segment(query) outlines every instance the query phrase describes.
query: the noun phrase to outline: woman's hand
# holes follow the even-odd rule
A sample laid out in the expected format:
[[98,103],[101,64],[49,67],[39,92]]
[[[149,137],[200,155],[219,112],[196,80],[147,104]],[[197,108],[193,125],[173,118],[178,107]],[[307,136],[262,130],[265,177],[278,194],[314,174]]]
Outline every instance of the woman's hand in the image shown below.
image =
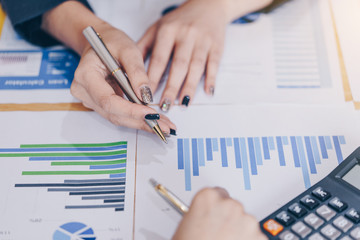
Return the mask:
[[[157,113],[152,108],[142,105],[132,103],[125,99],[123,94],[119,86],[86,40],[82,34],[82,30],[89,25],[93,26],[96,31],[100,33],[103,40],[114,57],[126,71],[136,95],[146,103],[152,102],[152,95],[149,86],[149,81],[145,70],[141,53],[134,42],[124,33],[98,18],[81,3],[74,1],[67,1],[46,13],[43,18],[43,28],[58,39],[76,51],[81,55],[81,59],[75,74],[71,88],[71,92],[74,96],[82,101],[85,106],[94,110],[114,124],[132,128],[140,129],[152,132],[149,126],[145,123],[144,119],[145,115]],[[175,125],[165,116],[160,117],[159,124],[164,133],[170,134],[170,129],[176,129]]]
[[215,90],[215,82],[217,73],[223,50],[226,26],[230,21],[240,16],[255,10],[269,3],[272,0],[189,0],[163,17],[149,28],[142,38],[139,40],[138,45],[144,57],[145,58],[151,52],[150,62],[148,72],[151,89],[155,91],[170,59],[172,59],[168,80],[160,102],[161,109],[167,111],[178,95],[181,104],[188,106],[195,93],[198,83],[205,72],[205,84],[204,89],[207,94],[213,95]]
[[188,212],[184,216],[178,227],[172,240],[185,240],[189,239],[206,240],[216,240],[220,239],[225,240],[249,240],[251,239],[262,240],[266,239],[265,235],[261,232],[259,224],[255,218],[245,212],[242,205],[237,201],[229,197],[227,191],[221,188],[206,188],[197,193],[193,200]]

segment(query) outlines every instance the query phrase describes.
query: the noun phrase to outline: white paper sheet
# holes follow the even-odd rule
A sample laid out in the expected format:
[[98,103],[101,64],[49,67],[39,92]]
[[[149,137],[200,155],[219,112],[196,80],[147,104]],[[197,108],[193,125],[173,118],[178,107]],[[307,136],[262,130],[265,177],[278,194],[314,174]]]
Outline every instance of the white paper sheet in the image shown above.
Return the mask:
[[[169,239],[182,217],[163,200],[148,183],[149,178],[153,178],[165,186],[189,204],[195,193],[200,189],[207,186],[220,186],[226,188],[232,197],[242,202],[248,212],[255,215],[260,220],[324,177],[360,144],[360,115],[349,106],[345,108],[320,106],[255,106],[194,106],[186,110],[175,108],[169,116],[176,121],[178,136],[170,138],[167,146],[158,142],[154,136],[146,133],[140,133],[138,138],[136,203],[135,210],[135,239]],[[209,161],[207,141],[210,141],[212,160]],[[213,144],[209,139],[216,139],[217,150]],[[236,160],[238,143],[240,160]],[[271,150],[272,140],[274,149]]]
[[[249,24],[229,24],[227,31],[224,53],[217,78],[215,96],[210,98],[204,94],[202,82],[199,86],[193,104],[258,103],[336,103],[343,103],[343,95],[338,60],[334,38],[328,2],[324,0],[316,1],[305,0],[303,1],[292,1],[268,15],[262,15],[256,22]],[[183,1],[168,1],[164,0],[148,1],[142,1],[109,1],[109,5],[98,1],[90,1],[98,15],[124,31],[133,39],[138,40],[150,25],[160,18],[164,10]],[[162,83],[154,97],[156,104],[160,100],[164,85]],[[112,6],[111,10],[107,9],[110,4]]]
[[333,8],[342,51],[346,68],[347,76],[348,74],[351,90],[354,101],[360,102],[360,70],[358,65],[360,58],[360,17],[359,13],[360,9],[360,2],[356,0],[341,1],[337,0],[332,0]]
[[[0,129],[1,134],[0,145],[0,173],[1,177],[0,186],[0,239],[51,239],[55,240],[74,239],[119,239],[132,239],[134,196],[136,131],[117,127],[107,122],[95,113],[63,112],[34,113],[28,112],[14,112],[12,113],[0,113],[1,124]],[[69,147],[53,146],[42,146],[42,151],[27,148],[23,144],[88,144],[84,148],[80,146],[62,151],[58,149]],[[126,166],[117,166],[114,162],[104,166],[97,164],[116,160],[113,151],[128,151],[117,158],[124,160]],[[98,148],[89,144],[119,142],[124,141],[128,144],[114,145],[114,149]],[[108,177],[116,173],[90,174],[99,171],[120,171],[125,170],[125,177]],[[110,159],[81,159],[85,153],[98,155],[103,153]],[[40,173],[37,171],[63,171],[68,172],[57,175]],[[42,154],[52,154],[45,159],[39,160]],[[77,165],[71,162],[86,164],[89,160],[93,165]],[[60,185],[75,181],[79,185]],[[22,157],[14,155],[28,152],[32,150],[31,152]],[[56,153],[64,153],[64,156],[57,156],[62,159],[56,159]],[[60,162],[74,165],[53,165]],[[29,184],[46,184],[42,186],[29,186]],[[103,199],[88,199],[91,197],[103,197]],[[80,172],[85,170],[86,174],[80,174]],[[8,153],[12,156],[3,156]],[[112,193],[108,191],[118,191]]]

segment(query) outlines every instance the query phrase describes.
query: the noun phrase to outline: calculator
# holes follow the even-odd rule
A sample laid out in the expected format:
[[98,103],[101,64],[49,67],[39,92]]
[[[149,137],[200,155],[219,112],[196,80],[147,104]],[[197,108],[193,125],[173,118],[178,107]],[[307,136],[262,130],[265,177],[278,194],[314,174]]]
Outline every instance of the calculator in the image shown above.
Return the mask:
[[360,240],[360,146],[328,175],[316,184],[290,201],[282,207],[268,216],[260,222],[261,229],[269,239],[286,240],[308,239],[309,240],[333,240],[337,239],[342,240]]

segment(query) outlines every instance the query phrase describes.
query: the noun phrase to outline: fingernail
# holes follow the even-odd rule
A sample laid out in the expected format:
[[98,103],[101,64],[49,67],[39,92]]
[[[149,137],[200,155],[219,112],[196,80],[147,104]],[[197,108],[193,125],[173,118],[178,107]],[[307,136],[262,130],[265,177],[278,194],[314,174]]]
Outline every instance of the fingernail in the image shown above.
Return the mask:
[[160,119],[160,115],[158,114],[147,114],[146,116],[145,114],[145,119],[150,120],[159,120]]
[[209,92],[211,96],[214,96],[215,90],[215,89],[212,85],[209,89]]
[[168,138],[169,138],[171,133],[170,134],[166,132],[163,132],[164,136]]
[[170,135],[176,136],[176,130],[172,129],[170,129]]
[[142,101],[147,104],[153,102],[153,98],[151,90],[148,86],[145,86],[141,87],[140,91],[141,93]]
[[189,103],[190,99],[191,98],[187,95],[185,96],[184,97],[182,101],[182,105],[186,106],[187,107]]
[[167,98],[165,98],[162,103],[160,108],[161,108],[162,111],[167,112],[168,112],[169,109],[171,104],[171,100]]

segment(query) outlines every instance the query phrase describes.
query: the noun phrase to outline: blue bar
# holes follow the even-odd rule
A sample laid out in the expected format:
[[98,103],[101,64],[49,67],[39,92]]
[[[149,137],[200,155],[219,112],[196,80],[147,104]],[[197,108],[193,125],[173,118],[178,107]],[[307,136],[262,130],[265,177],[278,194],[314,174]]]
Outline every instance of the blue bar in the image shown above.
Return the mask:
[[342,136],[338,136],[340,143],[341,144],[346,144],[345,138],[342,134]]
[[226,146],[226,142],[225,138],[220,138],[221,153],[222,167],[228,167],[227,154]]
[[207,161],[212,161],[213,159],[212,143],[210,138],[206,138],[206,149],[207,157]]
[[257,169],[255,155],[255,151],[254,147],[253,138],[250,137],[246,139],[248,139],[249,159],[250,157],[251,174],[253,175],[257,175]]
[[198,139],[194,138],[192,140],[192,155],[193,171],[193,176],[199,176],[199,168],[198,157],[197,144],[197,140]]
[[280,166],[286,166],[284,154],[282,142],[282,138],[279,136],[277,136],[276,139],[278,151],[279,160]]
[[242,168],[241,161],[240,153],[239,138],[235,138],[233,139],[234,141],[234,148],[235,158],[236,168]]
[[178,155],[178,167],[179,171],[180,169],[184,169],[184,163],[183,148],[183,139],[179,139],[181,138],[177,139]]
[[226,138],[226,146],[232,146],[232,139],[230,138]]
[[287,136],[282,136],[282,142],[284,145],[288,145],[289,144]]
[[332,146],[332,145],[331,141],[330,136],[325,136],[325,144],[327,149],[333,149]]
[[202,138],[198,138],[197,141],[198,145],[199,161],[199,166],[205,166],[205,160],[204,145],[204,139]]
[[213,147],[213,151],[215,152],[219,151],[218,142],[217,138],[212,138],[212,142],[213,146],[211,147]]
[[77,147],[79,148],[74,147],[60,148],[62,147],[55,148],[57,147],[45,148],[47,147],[41,148],[0,148],[0,152],[7,152],[11,153],[20,152],[90,152],[105,151],[122,149],[126,149],[128,145],[118,145],[120,146],[100,147]]
[[296,138],[293,136],[290,137],[292,149],[294,162],[294,166],[296,167],[300,167],[300,163],[299,159],[298,148],[296,142]]
[[126,167],[126,163],[121,163],[121,164],[105,165],[90,165],[90,168],[91,170],[96,169],[115,169],[124,168]]
[[191,191],[191,177],[190,160],[190,146],[189,139],[184,139],[184,159],[185,183],[185,190],[187,191]]
[[268,137],[268,141],[270,149],[271,150],[275,150],[274,138],[272,137]]
[[118,154],[120,155],[102,156],[89,156],[71,157],[61,157],[63,156],[55,157],[31,157],[30,156],[29,161],[65,161],[69,160],[70,161],[89,160],[117,160],[122,158],[126,158],[126,154]]
[[304,137],[305,143],[308,159],[310,171],[311,174],[315,174],[317,173],[315,164],[314,160],[313,153],[310,140],[309,136],[306,136]]
[[121,178],[126,177],[126,173],[121,173],[117,174],[110,174],[110,178]]
[[319,136],[318,139],[319,137],[319,142],[322,155],[323,160],[324,159],[328,159],[328,155],[327,150],[325,143],[324,136]]
[[316,138],[315,136],[311,136],[310,139],[313,152],[313,154],[315,161],[316,164],[321,164],[320,154],[319,153],[319,149],[317,143]]
[[341,149],[340,144],[338,137],[339,136],[333,136],[334,147],[335,149],[336,154],[338,161],[339,165],[343,160],[343,157]]
[[246,145],[245,138],[240,138],[240,150],[242,162],[243,168],[243,172],[244,182],[245,190],[251,190],[251,185],[250,181],[249,168],[248,164],[247,155]]
[[304,183],[306,189],[310,188],[311,186],[309,174],[307,167],[306,159],[305,154],[304,148],[302,140],[302,138],[298,136],[296,137],[296,141],[298,149],[300,160],[301,167],[303,175]]
[[256,159],[257,165],[263,165],[262,156],[261,148],[260,139],[259,137],[255,137],[254,140],[255,145],[255,149]]
[[262,142],[263,148],[264,158],[265,160],[269,160],[270,159],[270,155],[268,142],[268,138],[266,137],[262,137]]

